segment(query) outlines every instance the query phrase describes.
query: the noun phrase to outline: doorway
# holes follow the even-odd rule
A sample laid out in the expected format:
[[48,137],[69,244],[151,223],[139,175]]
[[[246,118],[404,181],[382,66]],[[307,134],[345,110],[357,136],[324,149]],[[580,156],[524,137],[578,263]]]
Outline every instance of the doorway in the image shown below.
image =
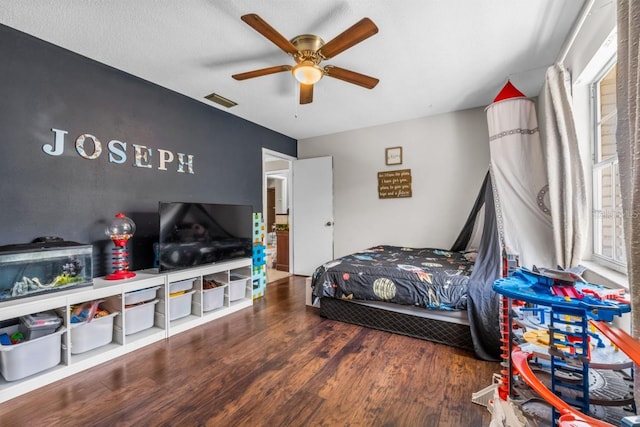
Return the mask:
[[291,172],[293,157],[269,150],[263,148],[263,207],[265,227],[266,260],[267,266],[267,284],[291,275],[292,258],[291,243],[292,234],[290,217],[291,183],[292,176]]

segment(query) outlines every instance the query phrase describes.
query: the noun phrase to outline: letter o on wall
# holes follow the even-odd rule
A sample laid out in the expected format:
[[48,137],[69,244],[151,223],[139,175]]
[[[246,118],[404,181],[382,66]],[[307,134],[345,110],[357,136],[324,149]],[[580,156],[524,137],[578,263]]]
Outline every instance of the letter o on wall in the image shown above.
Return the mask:
[[[102,146],[100,141],[94,136],[90,134],[82,134],[77,138],[75,142],[75,146],[76,150],[80,156],[86,159],[91,160],[97,159],[101,155],[102,151]],[[86,139],[92,139],[94,147],[94,152],[90,155],[87,154],[84,148],[84,146]]]

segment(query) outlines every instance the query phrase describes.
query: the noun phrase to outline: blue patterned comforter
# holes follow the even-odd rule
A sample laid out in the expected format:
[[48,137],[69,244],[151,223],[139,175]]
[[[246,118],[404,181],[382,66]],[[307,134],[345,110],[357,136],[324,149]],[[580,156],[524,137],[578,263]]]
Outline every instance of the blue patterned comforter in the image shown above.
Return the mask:
[[465,310],[467,306],[467,286],[474,262],[468,259],[465,253],[428,248],[412,248],[380,245],[328,262],[316,269],[312,277],[313,294],[317,297],[327,297],[360,300],[382,301],[442,310]]

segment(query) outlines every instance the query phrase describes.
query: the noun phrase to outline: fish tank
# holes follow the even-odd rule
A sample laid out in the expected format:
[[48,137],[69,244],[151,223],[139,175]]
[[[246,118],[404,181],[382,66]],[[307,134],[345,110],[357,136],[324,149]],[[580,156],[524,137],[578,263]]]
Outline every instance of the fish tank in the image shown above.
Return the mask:
[[0,302],[51,292],[92,285],[92,245],[60,240],[43,242],[0,246]]

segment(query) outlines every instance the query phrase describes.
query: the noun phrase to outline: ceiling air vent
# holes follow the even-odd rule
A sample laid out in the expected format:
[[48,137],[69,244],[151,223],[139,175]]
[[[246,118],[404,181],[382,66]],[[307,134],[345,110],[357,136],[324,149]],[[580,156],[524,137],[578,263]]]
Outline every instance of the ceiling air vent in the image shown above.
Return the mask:
[[229,108],[233,107],[237,105],[237,103],[222,96],[215,93],[213,93],[205,97],[207,99],[211,101],[221,105],[227,108]]

